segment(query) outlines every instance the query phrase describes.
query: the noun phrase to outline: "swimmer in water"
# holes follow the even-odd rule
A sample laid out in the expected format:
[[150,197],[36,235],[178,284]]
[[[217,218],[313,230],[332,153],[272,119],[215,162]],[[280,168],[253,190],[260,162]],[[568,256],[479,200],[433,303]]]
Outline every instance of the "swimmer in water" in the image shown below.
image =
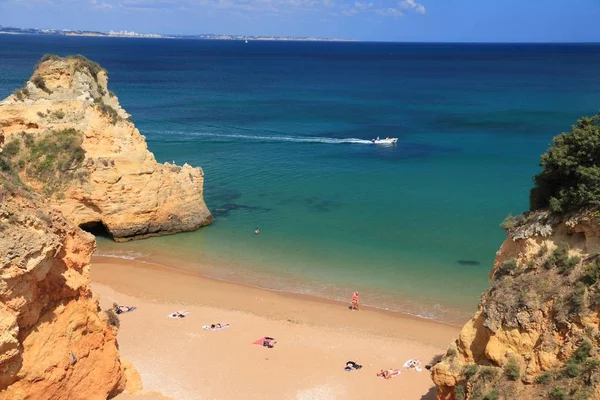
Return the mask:
[[254,232],[256,233],[254,234],[259,234],[260,232],[259,228],[256,228]]

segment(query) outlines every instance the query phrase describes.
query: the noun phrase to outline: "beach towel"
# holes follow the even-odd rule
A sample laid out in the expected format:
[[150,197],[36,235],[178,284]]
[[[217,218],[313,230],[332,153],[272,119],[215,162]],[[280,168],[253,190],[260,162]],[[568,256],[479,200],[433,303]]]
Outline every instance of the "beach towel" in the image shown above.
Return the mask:
[[409,359],[404,363],[403,367],[409,369],[414,369],[419,372],[423,371],[422,370],[421,366],[420,368],[421,361],[417,359]]
[[[189,312],[187,311],[177,311],[179,312],[172,313],[167,316],[170,318],[182,318],[186,316]],[[180,315],[177,315],[178,314]]]
[[274,338],[268,337],[264,337],[262,338],[257,340],[251,343],[254,344],[259,345],[267,347],[273,347],[274,342],[275,343]]
[[347,371],[357,370],[362,368],[362,365],[359,364],[353,361],[348,361],[344,369]]
[[221,327],[217,327],[211,328],[211,326],[209,325],[205,325],[201,327],[205,330],[215,331],[218,331],[222,329],[230,327],[229,326],[229,324],[224,324],[226,325],[221,325]]

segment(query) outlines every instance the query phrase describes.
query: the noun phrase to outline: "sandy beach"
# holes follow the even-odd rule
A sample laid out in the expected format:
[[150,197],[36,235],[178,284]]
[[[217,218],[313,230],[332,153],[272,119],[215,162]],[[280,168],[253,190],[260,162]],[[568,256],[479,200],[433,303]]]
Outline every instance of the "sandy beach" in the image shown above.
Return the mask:
[[[306,296],[275,292],[206,278],[202,276],[135,261],[96,256],[92,261],[92,287],[99,295],[102,309],[110,308],[113,303],[138,306],[136,311],[120,315],[121,326],[118,337],[121,355],[133,363],[141,375],[145,391],[157,391],[175,400],[211,399],[434,399],[433,385],[425,367],[421,372],[401,367],[409,358],[421,359],[423,367],[446,349],[451,340],[457,336],[459,327],[399,314],[366,308],[351,312],[346,304]],[[402,374],[389,380],[378,378],[376,373],[387,368],[399,368]],[[275,338],[274,348],[268,348],[251,343],[265,336]],[[217,331],[204,330],[203,326],[215,323],[230,324],[227,328]],[[345,363],[351,360],[363,365],[362,370],[344,371]],[[173,319],[167,315],[178,310],[189,312],[185,318]]]

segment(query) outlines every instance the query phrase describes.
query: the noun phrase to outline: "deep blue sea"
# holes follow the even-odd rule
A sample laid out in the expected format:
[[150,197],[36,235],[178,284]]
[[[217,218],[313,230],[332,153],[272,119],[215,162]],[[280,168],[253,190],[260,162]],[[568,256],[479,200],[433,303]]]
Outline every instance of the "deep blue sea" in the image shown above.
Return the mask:
[[[159,160],[201,166],[205,173],[205,200],[215,216],[215,224],[195,232],[122,244],[100,238],[98,254],[156,260],[163,256],[172,267],[183,265],[207,275],[278,290],[308,293],[335,299],[349,299],[352,290],[359,290],[364,304],[456,323],[464,321],[475,309],[496,252],[506,235],[498,226],[507,214],[526,211],[532,175],[538,170],[539,157],[555,134],[568,130],[579,116],[595,114],[600,107],[600,45],[433,44],[209,41],[0,35],[0,98],[5,97],[30,77],[35,62],[46,52],[62,55],[80,53],[100,63],[109,71],[109,88],[115,92]],[[374,146],[366,141],[377,136],[399,137],[397,147]]]

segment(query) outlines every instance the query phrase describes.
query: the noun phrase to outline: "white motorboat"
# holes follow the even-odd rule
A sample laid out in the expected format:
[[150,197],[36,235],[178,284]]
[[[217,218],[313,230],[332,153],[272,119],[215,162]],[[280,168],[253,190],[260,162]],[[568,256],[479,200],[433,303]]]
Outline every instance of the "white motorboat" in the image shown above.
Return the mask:
[[394,145],[397,143],[398,139],[399,138],[386,137],[384,140],[378,137],[375,139],[371,139],[371,141],[373,144],[377,144]]

